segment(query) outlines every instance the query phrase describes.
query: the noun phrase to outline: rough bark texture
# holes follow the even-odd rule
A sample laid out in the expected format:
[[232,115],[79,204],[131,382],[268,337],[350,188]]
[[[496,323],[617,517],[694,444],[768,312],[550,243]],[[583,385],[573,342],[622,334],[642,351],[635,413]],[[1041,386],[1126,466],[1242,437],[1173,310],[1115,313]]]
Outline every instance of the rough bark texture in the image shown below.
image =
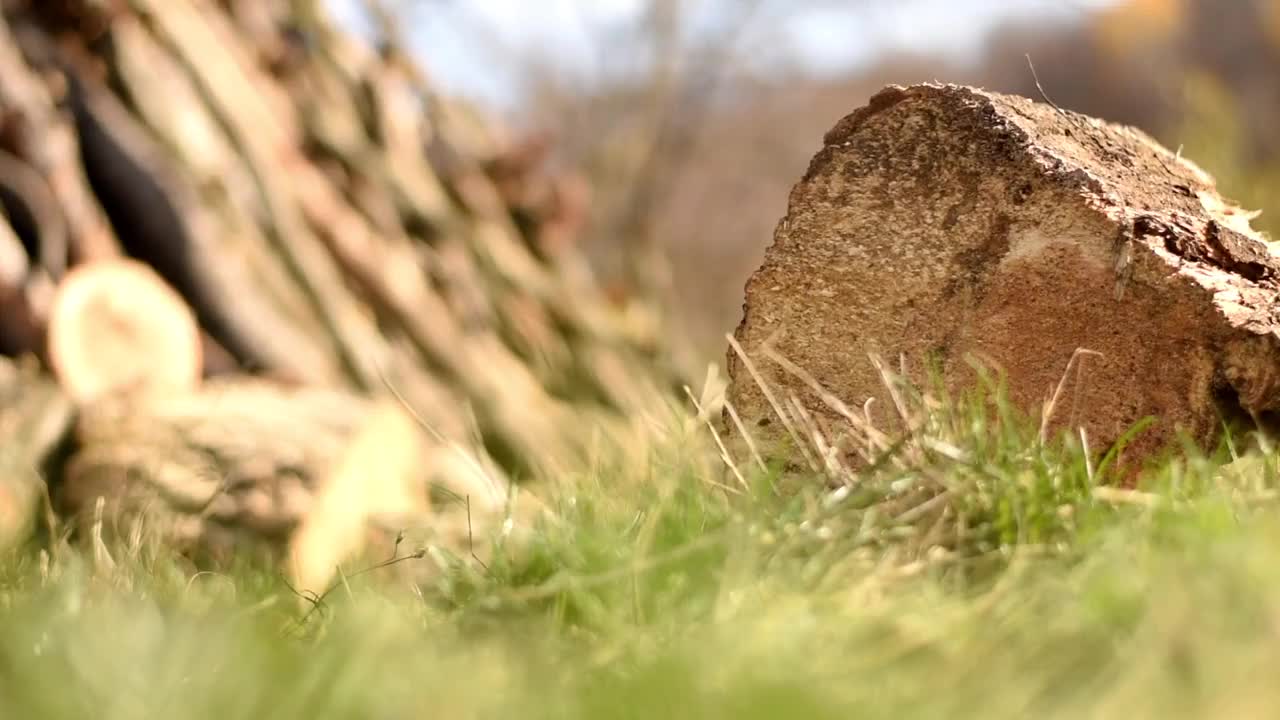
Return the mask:
[[[1280,408],[1280,303],[1280,256],[1249,224],[1249,216],[1220,197],[1207,174],[1139,132],[1039,103],[960,86],[930,84],[888,88],[833,127],[796,188],[762,265],[747,283],[744,316],[735,336],[780,398],[795,395],[834,439],[846,425],[798,377],[761,357],[768,345],[852,407],[879,397],[875,420],[891,425],[890,401],[868,354],[878,354],[895,367],[904,355],[919,382],[927,359],[935,359],[952,389],[970,386],[975,374],[966,358],[975,357],[1006,373],[1011,399],[1033,414],[1051,396],[1078,348],[1099,352],[1077,365],[1053,411],[1051,430],[1084,428],[1094,448],[1104,450],[1146,415],[1159,419],[1127,452],[1130,461],[1147,457],[1183,430],[1203,444],[1215,440],[1222,413],[1261,416]],[[729,352],[730,399],[757,433],[779,426],[775,413],[735,352]]]

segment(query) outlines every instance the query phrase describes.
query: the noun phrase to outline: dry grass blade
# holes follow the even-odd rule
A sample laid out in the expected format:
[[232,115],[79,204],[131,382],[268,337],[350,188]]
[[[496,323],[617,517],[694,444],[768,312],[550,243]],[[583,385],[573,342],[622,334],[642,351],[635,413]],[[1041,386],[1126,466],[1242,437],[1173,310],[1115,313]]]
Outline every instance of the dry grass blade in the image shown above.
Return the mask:
[[1091,484],[1095,482],[1095,471],[1086,429],[1080,425],[1079,432],[1082,452],[1086,468],[1086,474],[1088,479]]
[[950,491],[943,491],[900,513],[894,518],[896,522],[904,524],[914,523],[945,504],[952,496]]
[[889,394],[901,421],[903,429],[903,448],[909,455],[908,460],[914,465],[922,464],[924,459],[923,451],[916,441],[917,429],[923,425],[916,413],[911,412],[906,400],[902,395],[900,386],[904,381],[905,375],[896,375],[888,369],[878,354],[872,353],[867,356],[879,375],[883,386]]
[[1101,353],[1084,348],[1077,348],[1073,353],[1052,395],[1043,408],[1039,436],[1042,443],[1047,442],[1048,431],[1051,420],[1064,392],[1069,378],[1073,369],[1079,366],[1076,402],[1073,406],[1072,424],[1076,422],[1075,416],[1078,411],[1078,400],[1083,391],[1084,371],[1083,358],[1090,356],[1102,357]]
[[1117,505],[1132,505],[1150,508],[1161,507],[1165,501],[1163,497],[1150,493],[1111,487],[1102,486],[1093,488],[1092,495],[1095,499]]
[[829,478],[846,485],[852,485],[855,481],[855,476],[845,466],[839,456],[838,448],[833,444],[828,442],[825,435],[813,417],[804,407],[797,397],[790,395],[789,400],[796,417],[803,425],[812,441],[816,453],[823,463],[824,470]]
[[819,473],[820,467],[812,456],[804,440],[798,432],[792,419],[782,405],[776,398],[772,390],[735,337],[731,333],[727,333],[725,337],[733,350],[742,361],[751,376],[799,449],[811,471]]
[[732,403],[726,398],[724,402],[725,408],[748,448],[753,460],[757,466],[762,472],[767,471],[767,466],[751,434],[747,429]]
[[[720,452],[722,460],[731,471],[744,490],[749,489],[749,485],[739,469],[711,420],[707,418],[705,423],[710,431]],[[702,405],[692,392],[689,386],[685,385],[684,390],[700,416],[704,416],[704,410]]]
[[763,349],[764,355],[805,384],[832,410],[847,420],[851,426],[864,441],[867,449],[865,452],[860,451],[864,461],[871,462],[875,455],[888,449],[891,444],[888,437],[872,425],[868,413],[864,411],[862,417],[855,413],[839,398],[829,391],[813,376],[777,351],[771,344],[766,344]]

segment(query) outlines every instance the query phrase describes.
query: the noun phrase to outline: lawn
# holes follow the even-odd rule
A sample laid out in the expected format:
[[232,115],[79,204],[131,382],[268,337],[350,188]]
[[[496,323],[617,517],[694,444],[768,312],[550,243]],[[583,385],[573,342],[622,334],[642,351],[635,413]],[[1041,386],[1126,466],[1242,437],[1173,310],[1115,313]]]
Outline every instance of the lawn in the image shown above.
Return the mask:
[[921,431],[885,455],[885,460],[841,487],[780,462],[739,466],[746,486],[708,457],[715,447],[695,421],[659,429],[646,462],[602,456],[578,474],[546,480],[539,489],[551,511],[522,535],[486,534],[487,560],[438,548],[405,548],[400,562],[430,565],[429,580],[407,585],[372,558],[318,603],[299,598],[281,577],[263,566],[201,572],[160,545],[136,539],[92,554],[61,543],[23,550],[5,562],[0,591],[0,702],[4,718],[211,718],[624,717],[1143,718],[1264,717],[1280,713],[1280,693],[1265,680],[1280,661],[1280,520],[1275,465],[1263,454],[1177,452],[1148,471],[1137,491],[1107,489],[1108,466],[1090,461],[1070,441],[1041,442],[1037,426],[996,403],[937,403],[916,397]]

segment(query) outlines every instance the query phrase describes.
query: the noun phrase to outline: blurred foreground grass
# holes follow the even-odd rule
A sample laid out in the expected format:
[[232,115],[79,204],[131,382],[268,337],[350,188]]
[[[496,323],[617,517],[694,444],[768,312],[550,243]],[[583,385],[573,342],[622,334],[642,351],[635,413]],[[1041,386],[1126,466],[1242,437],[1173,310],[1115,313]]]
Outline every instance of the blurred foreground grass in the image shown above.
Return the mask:
[[15,718],[124,718],[709,717],[983,717],[1265,717],[1280,713],[1280,692],[1267,681],[1280,659],[1280,488],[1273,463],[1261,454],[1231,461],[1229,447],[1213,459],[1186,452],[1153,469],[1138,492],[1098,490],[1109,469],[1090,466],[1071,444],[1041,443],[1035,423],[980,402],[935,403],[916,396],[922,430],[896,457],[841,490],[778,467],[749,474],[746,489],[704,461],[709,445],[693,423],[664,429],[663,442],[646,463],[604,457],[579,476],[559,478],[543,493],[553,512],[517,544],[496,533],[487,564],[432,548],[407,562],[436,563],[435,579],[415,587],[400,586],[378,570],[354,575],[316,606],[300,600],[276,574],[250,566],[225,574],[200,573],[145,540],[109,550],[111,559],[62,550],[11,557],[0,575],[0,715]]

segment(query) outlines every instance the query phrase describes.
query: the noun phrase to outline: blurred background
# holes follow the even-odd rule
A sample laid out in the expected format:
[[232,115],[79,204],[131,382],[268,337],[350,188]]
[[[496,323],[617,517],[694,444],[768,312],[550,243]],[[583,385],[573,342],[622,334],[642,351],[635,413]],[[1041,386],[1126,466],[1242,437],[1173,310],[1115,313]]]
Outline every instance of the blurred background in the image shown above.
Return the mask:
[[648,473],[659,443],[685,443],[695,425],[716,415],[723,388],[706,363],[724,361],[725,336],[740,320],[744,282],[761,261],[790,194],[828,129],[887,84],[938,80],[1026,95],[1146,130],[1215,174],[1226,195],[1262,213],[1257,225],[1274,233],[1280,178],[1280,0],[63,0],[0,0],[0,548],[32,536],[45,498],[92,539],[107,516],[148,515],[171,541],[231,558],[243,533],[296,560],[299,587],[323,587],[339,559],[367,546],[400,547],[392,529],[413,525],[446,546],[470,548],[474,521],[504,526],[517,486],[559,481],[616,454],[621,466]]
[[[723,352],[723,335],[738,323],[744,281],[759,262],[786,207],[787,195],[829,128],[886,83],[957,82],[1038,97],[1025,55],[1030,54],[1045,90],[1059,105],[1142,128],[1211,171],[1227,195],[1251,209],[1273,209],[1280,186],[1280,0],[542,0],[399,0],[391,6],[413,50],[439,88],[502,118],[531,145],[547,144],[554,163],[581,176],[580,208],[588,217],[583,244],[600,278],[614,296],[652,293],[662,300],[686,363],[717,361]],[[368,22],[354,0],[331,0],[336,15],[357,29]],[[1280,224],[1265,211],[1254,225],[1273,232]]]

